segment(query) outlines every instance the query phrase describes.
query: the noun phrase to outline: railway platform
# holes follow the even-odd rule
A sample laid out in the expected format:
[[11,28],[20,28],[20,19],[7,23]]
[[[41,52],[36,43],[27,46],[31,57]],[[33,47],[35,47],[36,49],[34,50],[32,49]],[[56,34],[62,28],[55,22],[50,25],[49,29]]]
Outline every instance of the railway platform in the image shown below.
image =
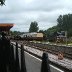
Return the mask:
[[[50,53],[48,53],[49,59],[51,61],[57,64],[66,68],[70,70],[72,70],[72,60],[67,58],[64,58],[61,60],[58,59],[58,56]],[[25,46],[24,47],[25,49],[39,56],[42,56],[43,53],[44,52],[37,49],[31,47]]]

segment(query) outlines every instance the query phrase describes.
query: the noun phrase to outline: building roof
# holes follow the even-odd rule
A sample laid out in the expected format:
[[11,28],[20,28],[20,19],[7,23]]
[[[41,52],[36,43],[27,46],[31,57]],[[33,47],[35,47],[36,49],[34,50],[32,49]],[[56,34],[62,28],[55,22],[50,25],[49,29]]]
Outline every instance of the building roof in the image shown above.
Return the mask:
[[0,23],[0,31],[8,31],[15,25],[13,23]]

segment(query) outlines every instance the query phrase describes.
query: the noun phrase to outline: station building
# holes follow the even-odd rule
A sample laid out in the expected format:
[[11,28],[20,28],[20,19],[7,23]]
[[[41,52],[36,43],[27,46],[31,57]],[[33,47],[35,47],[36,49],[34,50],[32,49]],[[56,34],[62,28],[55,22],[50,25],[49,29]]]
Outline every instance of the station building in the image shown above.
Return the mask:
[[5,31],[5,32],[9,32],[10,30],[14,25],[13,23],[0,23],[0,32]]
[[1,33],[4,32],[9,36],[10,34],[10,29],[15,25],[12,23],[0,23],[0,35],[1,37]]

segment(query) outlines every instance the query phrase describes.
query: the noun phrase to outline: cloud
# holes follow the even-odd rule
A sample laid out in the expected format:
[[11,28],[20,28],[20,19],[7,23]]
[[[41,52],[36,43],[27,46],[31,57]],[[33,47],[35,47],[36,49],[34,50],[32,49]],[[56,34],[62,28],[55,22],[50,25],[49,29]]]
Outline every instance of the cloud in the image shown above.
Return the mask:
[[5,5],[6,6],[1,6],[0,9],[0,22],[3,23],[13,23],[16,25],[10,30],[24,31],[28,31],[29,29],[30,23],[33,21],[37,21],[40,29],[44,29],[42,30],[48,29],[48,28],[53,26],[57,24],[56,20],[57,20],[58,17],[61,13],[62,15],[65,14],[72,13],[72,1],[70,0],[6,0]]

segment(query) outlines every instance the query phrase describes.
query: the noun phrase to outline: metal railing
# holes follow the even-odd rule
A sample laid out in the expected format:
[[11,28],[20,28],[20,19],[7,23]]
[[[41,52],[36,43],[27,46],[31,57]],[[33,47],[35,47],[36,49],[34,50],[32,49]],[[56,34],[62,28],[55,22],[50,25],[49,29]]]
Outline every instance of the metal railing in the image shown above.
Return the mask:
[[[18,45],[17,41],[15,45],[11,43],[9,39],[8,40],[5,36],[1,36],[3,37],[0,39],[0,72],[27,72],[25,60],[25,57],[24,52],[26,51],[32,54],[31,52],[30,52],[26,50],[25,50],[23,45],[19,46]],[[49,61],[48,56],[48,55],[45,51],[42,56],[43,57],[39,57],[35,55],[35,54],[32,55],[34,55],[37,57],[42,59],[41,67],[41,71],[39,72],[51,72],[50,69],[49,63],[50,65],[50,63],[54,65],[53,63]],[[21,56],[21,60],[20,58],[21,62],[20,64],[19,61],[19,57],[18,48],[22,49],[20,50],[21,52],[20,51],[21,55],[20,53]],[[15,52],[14,54],[14,50],[15,48]],[[67,72],[71,72],[69,71],[67,70]],[[21,68],[20,66],[21,63]],[[66,72],[66,68],[65,71]]]
[[[70,70],[62,66],[61,66],[49,60],[49,58],[48,58],[48,53],[45,52],[43,54],[42,57],[36,54],[35,54],[25,49],[23,44],[22,47],[23,47],[24,53],[25,51],[31,54],[38,58],[42,60],[42,62],[46,62],[47,61],[48,69],[49,69],[49,71],[47,71],[47,72],[52,72],[50,70],[49,64],[53,65],[54,66],[62,70],[62,71],[64,71],[64,72],[71,72],[72,70]],[[17,44],[18,45],[18,48],[22,49],[21,46]],[[46,65],[44,66],[44,64],[41,64],[41,66],[42,66],[46,68]],[[16,44],[12,43],[13,45],[16,45]],[[46,72],[46,71],[43,71]],[[25,56],[24,57],[25,58]],[[44,59],[46,59],[44,60]],[[41,71],[41,72],[43,72]],[[44,54],[45,54],[45,55]],[[43,56],[44,55],[44,56]],[[45,61],[46,60],[46,61]],[[46,70],[46,69],[45,70]]]
[[[20,45],[18,48],[18,44],[16,41],[16,45],[14,44],[11,46],[14,47],[13,45],[17,46],[15,47],[16,49],[16,58],[15,58],[17,63],[15,64],[17,64],[17,68],[15,69],[18,69],[17,72],[27,72],[25,60],[25,56],[24,53],[25,51],[41,59],[42,59],[41,67],[41,71],[39,72],[51,72],[50,69],[48,57],[47,53],[44,52],[42,57],[40,57],[26,50],[25,50],[23,45],[22,44],[20,48]],[[19,62],[18,53],[18,49],[19,47],[21,50],[21,68],[20,70]]]
[[[22,44],[20,48],[21,50],[20,49],[21,53],[20,51],[21,55],[20,53],[21,56],[21,60],[20,58],[21,62],[21,69],[20,67],[19,58],[18,47],[19,49],[17,41],[15,46],[11,43],[9,39],[8,40],[5,36],[1,36],[3,37],[0,39],[0,72],[27,72],[25,61],[25,59],[24,50],[25,52],[24,47]],[[48,57],[46,53],[43,53],[42,61],[41,68],[41,72],[50,72],[49,64],[48,61]],[[15,48],[15,52],[14,54],[14,50]]]

